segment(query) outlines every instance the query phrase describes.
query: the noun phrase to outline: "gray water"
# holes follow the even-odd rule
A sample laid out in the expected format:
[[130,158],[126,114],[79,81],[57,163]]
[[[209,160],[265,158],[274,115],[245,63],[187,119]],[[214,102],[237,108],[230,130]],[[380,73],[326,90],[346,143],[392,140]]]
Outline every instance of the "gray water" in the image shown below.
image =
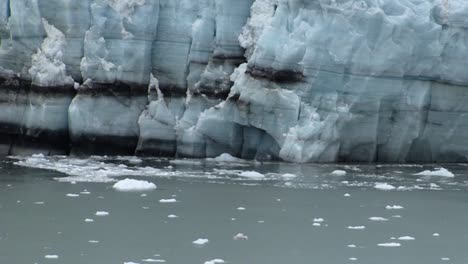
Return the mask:
[[[449,165],[443,166],[455,174],[455,178],[416,176],[412,174],[437,166],[357,165],[302,165],[278,163],[261,164],[257,163],[235,164],[191,161],[143,160],[97,157],[85,160],[56,157],[29,161],[25,158],[5,159],[0,164],[0,263],[10,264],[37,263],[61,263],[112,264],[129,262],[138,263],[202,263],[215,259],[222,259],[227,263],[252,264],[293,264],[306,263],[329,264],[347,263],[392,264],[468,263],[468,167],[461,165]],[[113,182],[104,180],[96,172],[112,172],[109,180],[127,178],[113,171],[118,164],[123,164],[145,176],[133,175],[129,177],[153,182],[158,186],[157,190],[142,192],[120,192],[113,189]],[[253,170],[264,174],[267,179],[260,180],[244,179],[236,176],[238,171]],[[384,192],[375,188],[375,184],[383,182],[401,188]],[[198,246],[191,242],[199,238],[210,239],[206,245]],[[330,173],[337,169],[348,171],[345,176],[335,176]],[[239,233],[247,235],[249,240],[234,240],[233,236]],[[400,243],[400,247],[381,247],[378,243]],[[405,208],[398,210],[387,210],[386,205],[399,205]],[[175,198],[177,203],[160,203],[159,199]],[[281,177],[285,173],[292,173],[298,176],[292,179]],[[110,212],[108,216],[95,216],[96,211]],[[388,221],[371,221],[369,217],[382,217]],[[415,240],[397,240],[404,236],[411,236]],[[349,229],[348,226],[365,226],[365,229]],[[45,255],[57,255],[58,259],[48,259]],[[80,194],[71,198],[66,194]],[[168,218],[172,213],[179,218]],[[89,217],[95,222],[84,222]]]

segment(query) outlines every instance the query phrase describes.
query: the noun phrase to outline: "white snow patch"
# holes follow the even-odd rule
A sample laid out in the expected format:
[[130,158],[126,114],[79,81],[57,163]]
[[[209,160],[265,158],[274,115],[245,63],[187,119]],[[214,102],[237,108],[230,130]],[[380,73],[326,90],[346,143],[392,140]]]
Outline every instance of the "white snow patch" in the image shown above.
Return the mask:
[[198,245],[204,245],[208,243],[209,241],[209,240],[204,238],[200,238],[192,242],[193,244]]
[[431,176],[448,177],[455,177],[455,175],[451,172],[444,168],[439,168],[433,171],[427,170],[415,174],[413,175],[422,176]]
[[344,176],[348,173],[346,171],[342,170],[333,170],[335,171],[331,172],[331,175],[338,176]]
[[146,181],[140,180],[130,179],[126,178],[128,179],[121,180],[114,184],[113,188],[119,191],[129,192],[155,190],[157,187],[154,183]]
[[375,188],[379,190],[389,191],[391,190],[395,190],[396,188],[396,187],[387,183],[376,183],[374,187]]

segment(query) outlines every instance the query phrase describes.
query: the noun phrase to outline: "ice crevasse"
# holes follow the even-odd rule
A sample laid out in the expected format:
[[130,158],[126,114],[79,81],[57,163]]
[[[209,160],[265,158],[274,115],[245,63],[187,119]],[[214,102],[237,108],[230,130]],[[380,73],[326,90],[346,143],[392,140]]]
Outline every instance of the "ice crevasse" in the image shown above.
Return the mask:
[[300,162],[463,162],[468,160],[468,144],[463,144],[468,136],[468,47],[468,2],[461,0],[141,0],[0,0],[0,154],[25,154],[41,152],[45,154],[131,154],[155,156],[212,157],[225,153],[248,159]]

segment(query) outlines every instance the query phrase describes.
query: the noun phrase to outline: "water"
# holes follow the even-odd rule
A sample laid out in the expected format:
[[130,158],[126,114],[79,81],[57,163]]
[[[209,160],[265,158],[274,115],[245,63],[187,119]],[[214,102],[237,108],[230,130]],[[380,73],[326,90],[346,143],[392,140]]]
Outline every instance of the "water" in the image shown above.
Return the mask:
[[[357,165],[301,165],[278,163],[227,163],[188,161],[174,161],[159,159],[141,160],[129,157],[76,159],[61,157],[47,158],[39,156],[3,160],[0,164],[0,263],[90,263],[109,264],[130,262],[147,264],[149,260],[176,264],[199,263],[221,258],[228,263],[256,264],[347,263],[392,264],[468,263],[468,167],[461,165],[443,165],[455,174],[455,178],[416,176],[412,174],[428,169],[432,170],[437,166]],[[159,188],[154,191],[125,193],[114,190],[112,180],[127,178],[120,171],[134,178],[154,182]],[[239,177],[240,172],[252,170],[265,174],[265,179],[247,179]],[[375,188],[376,183],[388,183],[400,190],[384,191]],[[206,238],[210,241],[201,247],[191,243],[200,238]],[[233,240],[237,233],[247,234],[249,240]],[[378,243],[400,243],[400,247],[380,247]],[[347,175],[337,176],[330,173],[338,169],[347,171]],[[177,203],[160,203],[159,199],[175,198]],[[387,205],[401,205],[404,209],[386,210]],[[109,216],[95,216],[96,211],[107,211]],[[369,217],[382,217],[388,221],[371,221]],[[296,178],[284,178],[283,173],[296,174]],[[415,240],[397,240],[404,236],[412,236]],[[58,259],[45,258],[46,255],[57,255]],[[363,230],[349,227],[366,226]],[[72,198],[66,194],[80,194]],[[168,218],[172,213],[179,218]],[[85,222],[86,217],[95,222]]]

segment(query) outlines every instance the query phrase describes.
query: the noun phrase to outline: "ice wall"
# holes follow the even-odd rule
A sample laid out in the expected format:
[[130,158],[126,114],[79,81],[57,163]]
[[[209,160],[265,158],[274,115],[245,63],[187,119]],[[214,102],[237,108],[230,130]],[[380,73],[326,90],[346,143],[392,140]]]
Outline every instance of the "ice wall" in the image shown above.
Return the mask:
[[0,0],[0,109],[1,153],[16,153],[39,150],[50,154],[57,152],[46,146],[60,139],[63,143],[62,151],[74,154],[124,154],[209,157],[227,152],[240,157],[264,160],[278,159],[295,162],[326,162],[347,161],[370,162],[452,162],[467,161],[468,147],[463,144],[468,131],[467,108],[463,100],[468,96],[467,52],[468,4],[461,0],[237,0],[43,0]]

